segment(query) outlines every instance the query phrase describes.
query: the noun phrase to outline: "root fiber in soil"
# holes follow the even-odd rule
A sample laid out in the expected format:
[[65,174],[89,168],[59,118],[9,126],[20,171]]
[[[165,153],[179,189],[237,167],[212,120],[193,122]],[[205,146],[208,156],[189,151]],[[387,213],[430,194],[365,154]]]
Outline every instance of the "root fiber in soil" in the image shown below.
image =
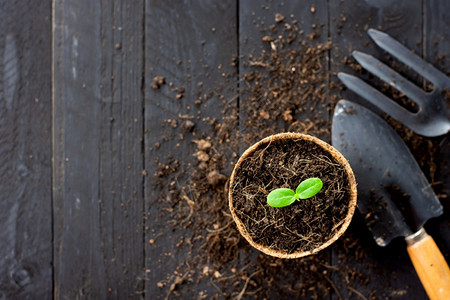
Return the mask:
[[[301,139],[287,139],[264,142],[245,159],[236,171],[232,195],[233,202],[237,217],[242,221],[247,232],[255,243],[286,253],[312,251],[331,239],[339,230],[347,215],[350,195],[348,178],[342,165],[329,153],[313,142]],[[323,182],[323,187],[319,193],[313,197],[296,201],[292,205],[281,208],[270,207],[266,202],[267,195],[276,188],[286,188],[295,189],[299,183],[311,177],[319,177]]]

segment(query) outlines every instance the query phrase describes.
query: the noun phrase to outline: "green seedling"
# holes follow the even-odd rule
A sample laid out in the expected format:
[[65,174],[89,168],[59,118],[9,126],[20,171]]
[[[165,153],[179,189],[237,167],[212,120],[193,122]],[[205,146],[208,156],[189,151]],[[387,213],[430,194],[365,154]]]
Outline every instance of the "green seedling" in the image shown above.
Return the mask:
[[272,191],[268,194],[267,198],[267,202],[270,206],[275,207],[284,207],[290,205],[297,200],[310,198],[317,194],[321,190],[323,183],[320,178],[310,178],[301,182],[298,186],[295,192],[288,188],[279,188]]

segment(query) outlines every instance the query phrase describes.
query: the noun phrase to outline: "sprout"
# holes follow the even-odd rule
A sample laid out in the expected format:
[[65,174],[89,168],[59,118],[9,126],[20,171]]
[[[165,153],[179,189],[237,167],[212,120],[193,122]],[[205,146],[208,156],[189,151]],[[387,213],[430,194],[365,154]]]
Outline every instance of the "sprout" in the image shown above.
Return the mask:
[[310,178],[301,182],[298,186],[295,192],[288,188],[279,188],[272,191],[268,194],[267,198],[267,202],[270,206],[275,207],[284,207],[292,204],[295,200],[306,199],[314,196],[322,189],[323,183],[320,178]]

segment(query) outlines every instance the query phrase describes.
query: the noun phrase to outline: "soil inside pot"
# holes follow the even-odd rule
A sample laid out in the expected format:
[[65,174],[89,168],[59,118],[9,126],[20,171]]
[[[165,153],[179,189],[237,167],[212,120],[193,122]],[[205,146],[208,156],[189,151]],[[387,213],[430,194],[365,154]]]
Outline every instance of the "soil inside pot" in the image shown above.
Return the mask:
[[[233,202],[237,216],[241,219],[247,231],[255,242],[283,252],[290,253],[301,251],[310,251],[328,241],[341,227],[347,214],[350,197],[348,178],[342,165],[320,146],[311,141],[300,139],[296,140],[279,140],[261,144],[241,165],[236,172],[236,180],[233,186]],[[300,182],[311,177],[320,177],[324,184],[322,190],[312,198],[295,201],[292,205],[281,208],[273,208],[267,204],[266,197],[273,190],[277,188],[289,188],[295,190]]]

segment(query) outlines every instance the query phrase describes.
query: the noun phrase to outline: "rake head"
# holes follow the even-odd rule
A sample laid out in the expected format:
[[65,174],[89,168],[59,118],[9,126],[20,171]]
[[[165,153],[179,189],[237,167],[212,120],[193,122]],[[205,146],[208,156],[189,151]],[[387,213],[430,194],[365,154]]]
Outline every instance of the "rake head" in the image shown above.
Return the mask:
[[348,88],[364,98],[415,132],[421,135],[431,137],[446,134],[450,129],[449,111],[446,101],[446,88],[450,93],[450,78],[419,57],[397,41],[385,33],[373,29],[369,29],[368,33],[377,45],[395,57],[404,64],[409,66],[415,71],[432,83],[435,86],[432,92],[426,92],[372,56],[358,51],[352,53],[353,57],[367,70],[405,95],[418,105],[418,111],[414,113],[406,109],[374,88],[357,77],[346,73],[338,73],[338,77]]

